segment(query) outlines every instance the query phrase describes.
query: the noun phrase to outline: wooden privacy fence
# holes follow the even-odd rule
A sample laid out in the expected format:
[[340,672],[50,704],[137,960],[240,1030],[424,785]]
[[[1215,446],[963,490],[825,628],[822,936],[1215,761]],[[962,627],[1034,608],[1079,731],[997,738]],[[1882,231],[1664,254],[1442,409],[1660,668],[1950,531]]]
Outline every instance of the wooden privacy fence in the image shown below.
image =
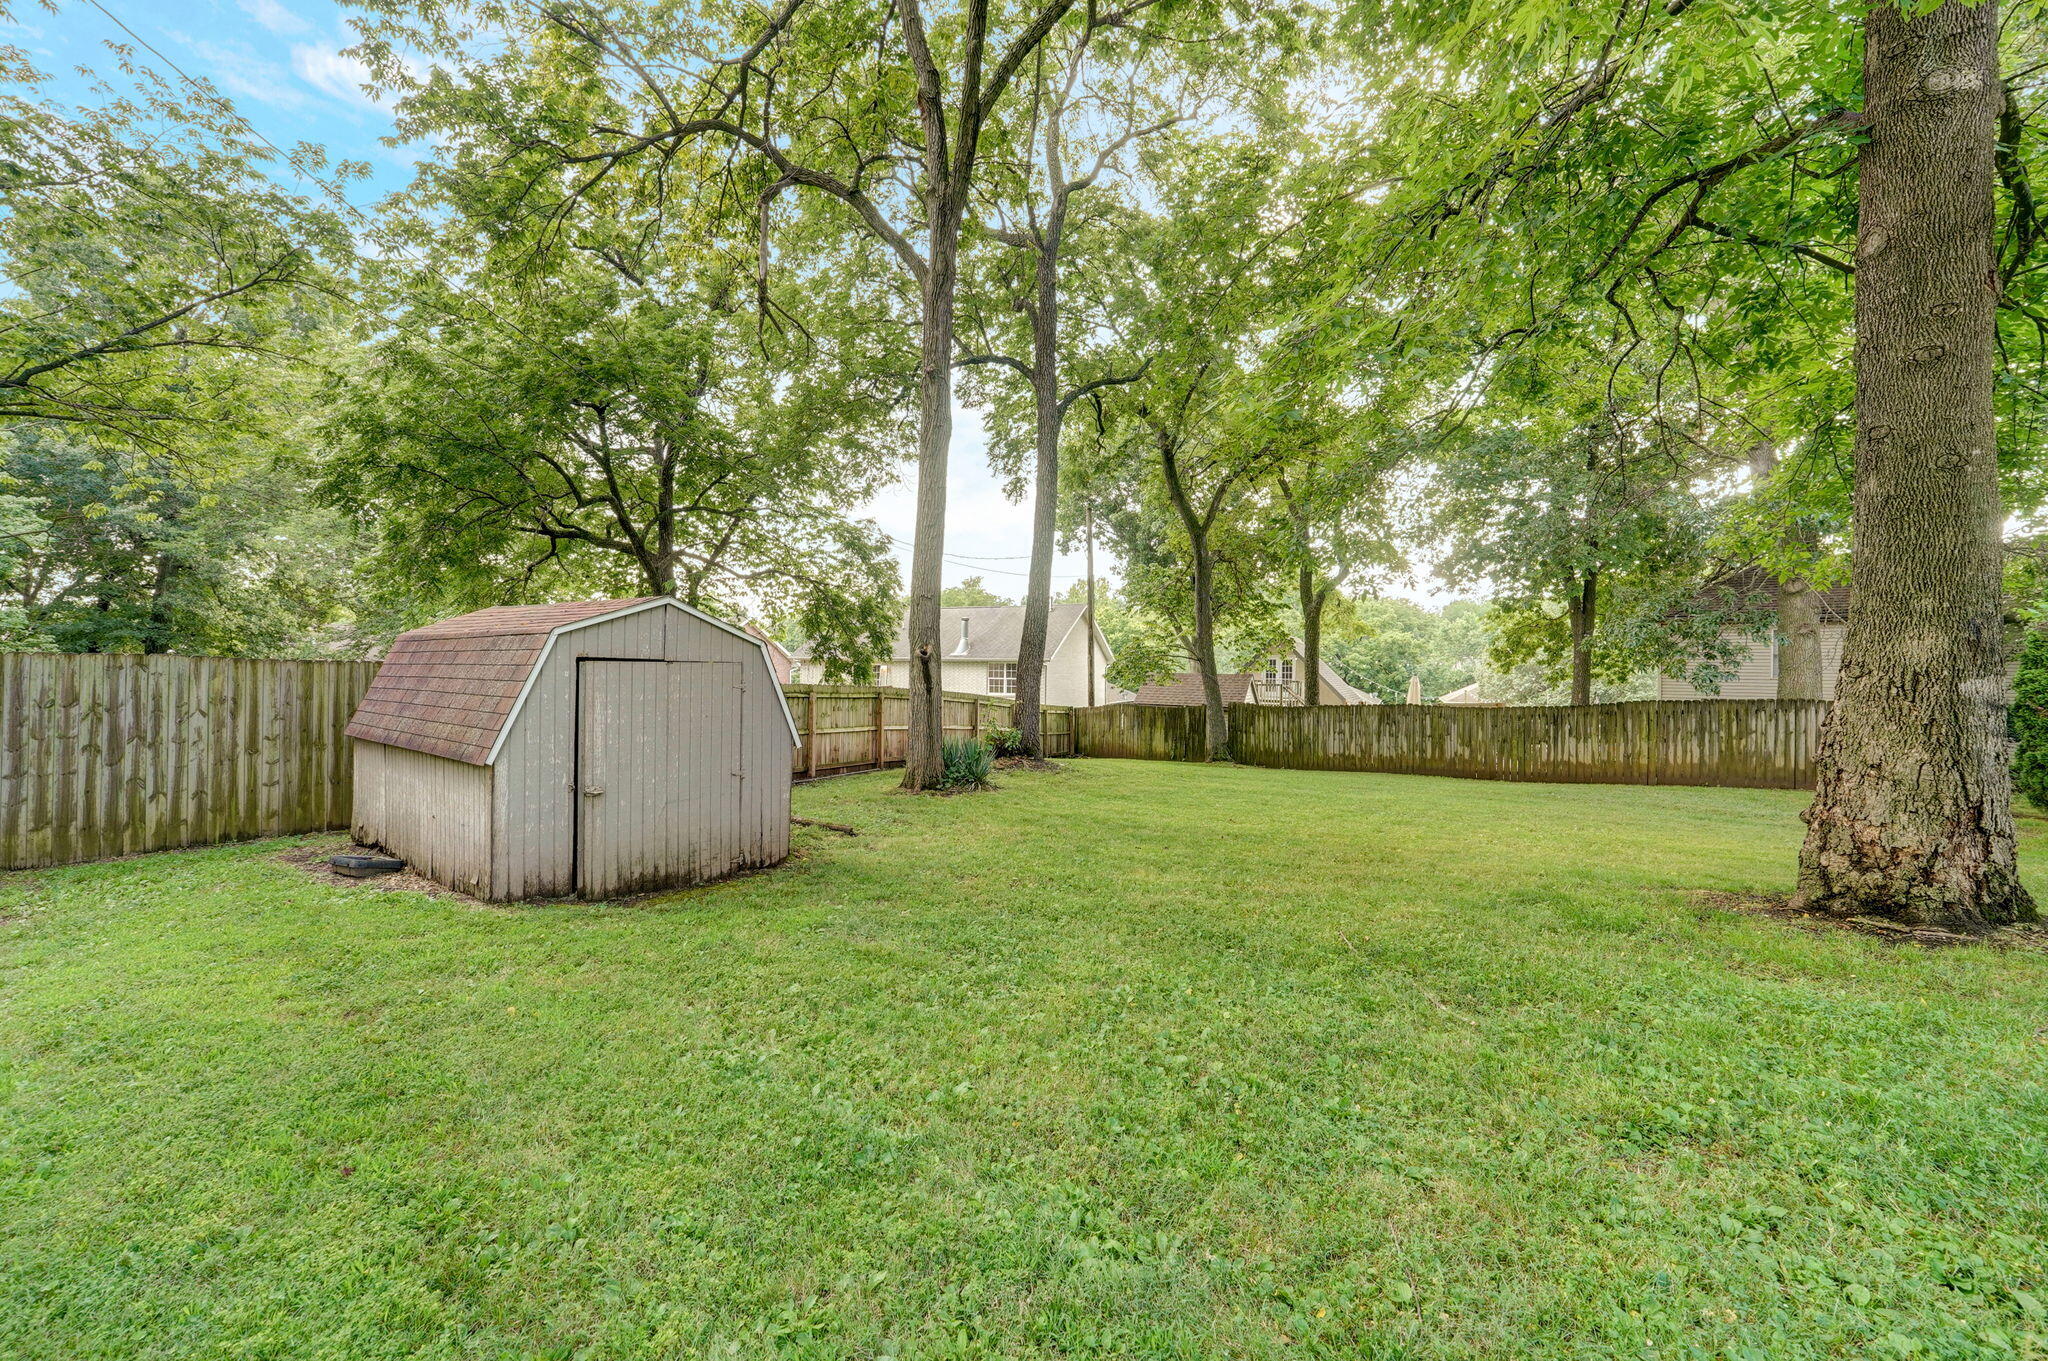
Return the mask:
[[[795,775],[804,778],[903,764],[907,742],[909,691],[899,688],[791,684],[783,689],[802,739],[793,756]],[[1014,726],[1015,700],[1008,697],[947,692],[942,702],[942,724],[946,737],[980,737],[996,727]],[[1074,709],[1067,706],[1042,706],[1042,740],[1047,756],[1069,756],[1075,752]]]
[[[1284,707],[1229,705],[1232,756],[1241,763],[1284,768],[1389,772],[1506,780],[1811,788],[1817,778],[1813,757],[1829,706],[1825,701],[1704,700],[1500,708],[1430,705]],[[1202,709],[1122,704],[1076,712],[1079,754],[1178,760],[1204,759]]]
[[376,663],[251,660],[130,654],[0,654],[0,868],[37,867],[168,848],[345,826],[350,818],[352,764],[343,729],[377,669]]
[[1090,756],[1199,762],[1207,760],[1205,710],[1199,706],[1159,706],[1124,703],[1075,710],[1074,718],[1079,754]]

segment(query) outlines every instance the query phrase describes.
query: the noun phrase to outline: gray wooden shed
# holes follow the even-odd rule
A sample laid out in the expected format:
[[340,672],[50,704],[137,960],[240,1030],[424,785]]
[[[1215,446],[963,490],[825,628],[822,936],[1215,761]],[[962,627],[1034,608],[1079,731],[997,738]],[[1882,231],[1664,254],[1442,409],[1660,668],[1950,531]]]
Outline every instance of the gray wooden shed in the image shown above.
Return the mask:
[[484,609],[399,636],[346,730],[354,740],[354,836],[383,848],[429,878],[491,901],[577,895],[598,898],[704,882],[747,868],[775,865],[788,855],[792,746],[799,738],[768,656],[758,638],[667,597]]

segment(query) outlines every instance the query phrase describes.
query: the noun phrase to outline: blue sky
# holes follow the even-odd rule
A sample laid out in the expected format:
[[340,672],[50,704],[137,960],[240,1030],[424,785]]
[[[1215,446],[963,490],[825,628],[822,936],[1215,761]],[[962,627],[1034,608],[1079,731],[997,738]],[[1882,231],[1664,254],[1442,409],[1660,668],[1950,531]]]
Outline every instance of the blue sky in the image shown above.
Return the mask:
[[[56,77],[47,91],[57,99],[79,103],[90,98],[89,82],[72,71],[84,65],[119,79],[107,42],[125,40],[115,17],[189,76],[211,80],[263,137],[283,148],[302,141],[322,144],[331,159],[361,160],[371,166],[370,179],[350,185],[351,199],[362,209],[411,180],[417,149],[383,145],[394,132],[389,114],[362,90],[363,68],[344,53],[355,41],[346,8],[329,0],[97,0],[64,0],[56,14],[17,5],[17,23],[0,27],[7,41],[31,51],[39,67]],[[982,574],[991,589],[1014,598],[1021,594],[1030,543],[1029,505],[1009,502],[986,466],[983,428],[974,412],[960,409],[956,422],[948,488],[947,583]],[[906,572],[914,523],[914,492],[907,478],[864,508],[896,539]],[[1055,563],[1055,590],[1063,589],[1084,573],[1082,556],[1063,554]],[[1437,593],[1425,586],[1397,592],[1426,600]],[[1098,553],[1098,570],[1113,576],[1114,564]],[[137,60],[160,68],[157,58],[138,50]]]

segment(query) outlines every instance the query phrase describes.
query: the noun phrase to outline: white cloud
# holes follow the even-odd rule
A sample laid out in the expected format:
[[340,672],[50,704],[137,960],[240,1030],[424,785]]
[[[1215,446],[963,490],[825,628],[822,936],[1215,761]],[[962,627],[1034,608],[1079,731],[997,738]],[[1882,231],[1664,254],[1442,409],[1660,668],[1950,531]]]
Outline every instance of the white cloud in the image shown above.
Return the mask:
[[310,21],[288,8],[278,0],[238,0],[239,8],[271,33],[288,36],[311,32],[313,27]]
[[207,62],[211,79],[225,91],[274,107],[297,109],[308,103],[305,96],[282,67],[261,57],[248,45],[237,42],[224,44],[194,39],[181,34],[173,34]]
[[369,71],[361,61],[336,51],[307,44],[294,44],[292,48],[292,68],[300,78],[326,94],[361,107],[375,109],[381,106],[362,87],[369,79]]

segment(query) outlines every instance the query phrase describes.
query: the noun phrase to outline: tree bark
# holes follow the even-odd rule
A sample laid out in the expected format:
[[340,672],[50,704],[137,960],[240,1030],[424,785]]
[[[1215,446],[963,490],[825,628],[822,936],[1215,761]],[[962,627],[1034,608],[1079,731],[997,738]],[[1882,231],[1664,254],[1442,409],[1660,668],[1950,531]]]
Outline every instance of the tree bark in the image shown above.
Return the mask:
[[[1065,193],[1059,187],[1042,237],[1034,252],[1034,296],[1031,312],[1033,352],[1031,382],[1034,397],[1036,473],[1034,495],[1033,538],[1017,672],[1017,717],[1023,751],[1032,758],[1043,758],[1041,706],[1051,591],[1051,568],[1056,535],[1059,474],[1059,444],[1063,415],[1059,391],[1058,270],[1065,211]],[[1061,173],[1057,153],[1049,156],[1053,174]]]
[[1817,700],[1823,698],[1823,661],[1821,641],[1820,596],[1803,577],[1794,576],[1778,582],[1775,600],[1775,621],[1779,650],[1777,697],[1784,700]]
[[1298,568],[1298,594],[1303,623],[1302,650],[1306,673],[1302,683],[1302,702],[1305,707],[1321,704],[1320,662],[1321,652],[1321,618],[1327,599],[1327,590],[1318,581],[1311,566],[1303,565]]
[[903,788],[914,791],[938,788],[943,775],[943,681],[939,633],[948,463],[952,425],[951,405],[954,316],[960,210],[950,190],[933,194],[926,274],[923,279],[919,389],[920,411],[916,509],[908,617],[908,711]]
[[1207,758],[1212,761],[1230,760],[1228,718],[1221,694],[1215,650],[1212,570],[1205,541],[1194,546],[1194,633],[1190,650],[1203,688],[1205,712],[1205,743]]
[[2034,904],[2016,875],[2000,612],[2000,521],[1992,392],[1997,277],[1994,254],[1994,144],[2001,103],[1995,0],[1966,7],[1952,2],[1917,17],[1890,3],[1874,5],[1864,18],[1867,142],[1859,151],[1859,233],[1856,278],[1853,599],[1835,705],[1819,751],[1819,780],[1801,856],[1797,902],[1810,910],[1969,930],[2035,917]]
[[1597,622],[1597,573],[1588,571],[1582,574],[1577,591],[1567,607],[1571,654],[1571,704],[1575,706],[1591,705],[1592,699],[1592,635]]
[[1086,597],[1085,611],[1087,672],[1087,701],[1089,707],[1095,707],[1098,701],[1096,673],[1097,669],[1094,552],[1092,502],[1085,511],[1086,573],[1085,585]]
[[1182,480],[1174,435],[1162,429],[1156,435],[1163,481],[1189,539],[1192,570],[1194,629],[1189,649],[1204,691],[1206,752],[1210,761],[1230,760],[1228,716],[1222,700],[1215,653],[1213,569],[1207,537],[1212,519],[1197,512]]

